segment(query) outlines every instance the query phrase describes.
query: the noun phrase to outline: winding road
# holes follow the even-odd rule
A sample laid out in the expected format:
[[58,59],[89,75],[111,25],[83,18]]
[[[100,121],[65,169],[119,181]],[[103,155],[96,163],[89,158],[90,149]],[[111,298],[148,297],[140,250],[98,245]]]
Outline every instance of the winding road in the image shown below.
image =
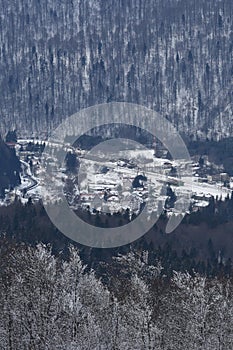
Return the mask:
[[32,177],[30,167],[28,163],[24,161],[21,160],[20,162],[21,162],[23,169],[24,176],[31,182],[31,184],[21,188],[22,193],[23,192],[27,192],[38,186],[38,182]]

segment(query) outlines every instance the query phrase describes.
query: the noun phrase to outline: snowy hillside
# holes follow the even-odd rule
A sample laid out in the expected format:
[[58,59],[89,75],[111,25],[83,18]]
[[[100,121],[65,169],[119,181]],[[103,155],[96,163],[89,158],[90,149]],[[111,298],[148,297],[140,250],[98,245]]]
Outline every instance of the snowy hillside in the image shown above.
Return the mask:
[[199,136],[218,138],[233,135],[232,110],[232,80],[233,70],[232,51],[233,47],[232,14],[232,0],[201,0],[159,0],[93,1],[68,0],[63,2],[56,0],[21,0],[8,2],[1,0],[0,27],[0,76],[1,92],[0,97],[1,119],[0,129],[3,134],[10,128],[16,127],[22,136],[40,135],[46,137],[49,130],[63,119],[85,107],[104,102],[115,101],[125,101],[141,104],[158,111],[167,116],[182,131],[195,137],[198,130]]

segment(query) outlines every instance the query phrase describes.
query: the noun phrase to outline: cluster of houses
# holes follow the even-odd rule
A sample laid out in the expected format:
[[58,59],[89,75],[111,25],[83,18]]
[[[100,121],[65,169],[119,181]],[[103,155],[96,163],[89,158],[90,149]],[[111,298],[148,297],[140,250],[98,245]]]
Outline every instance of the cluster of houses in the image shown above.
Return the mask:
[[112,213],[122,211],[129,209],[131,213],[138,213],[142,204],[146,199],[148,195],[148,191],[145,185],[141,187],[137,188],[133,188],[132,184],[135,177],[128,177],[118,174],[119,176],[117,182],[110,183],[109,181],[107,184],[103,177],[93,183],[89,183],[86,189],[82,189],[78,197],[78,203],[82,208],[86,208],[92,212],[98,211],[104,213]]
[[[177,168],[183,176],[191,165],[194,175],[196,172],[196,183],[202,184],[221,186],[227,186],[233,189],[233,179],[227,173],[221,172],[221,169],[216,169],[212,174],[208,173],[208,160],[204,159],[202,167],[198,159],[192,159],[192,162],[174,163],[168,159],[158,158],[154,158],[153,150],[150,152],[135,151],[135,154],[130,155],[132,159],[128,162],[124,155],[120,159],[103,162],[92,162],[93,171],[88,168],[83,167],[83,172],[85,176],[89,173],[82,186],[79,184],[75,193],[73,203],[75,207],[86,209],[93,213],[97,212],[108,213],[124,212],[128,208],[130,213],[138,214],[146,202],[149,213],[159,210],[163,207],[167,197],[165,179],[174,188],[177,195],[182,191],[182,198],[186,199],[176,204],[176,210],[184,211],[190,198],[190,190],[177,175]],[[40,166],[41,148],[46,143],[38,142],[36,144],[27,140],[20,140],[17,145],[22,163],[27,163],[31,174],[40,179],[40,184],[44,181]],[[47,166],[54,170],[54,178],[52,182],[66,178],[64,169],[59,166],[50,154],[46,159]],[[193,210],[197,210],[201,206],[206,206],[210,202],[207,194],[193,196]],[[40,195],[36,188],[29,193],[36,201]],[[22,169],[26,178],[29,177],[26,165]],[[135,159],[136,155],[142,165],[141,172]],[[149,177],[143,182],[142,168]],[[79,150],[77,150],[77,155],[82,160],[84,154]],[[60,149],[62,145],[54,144],[55,149]],[[134,181],[137,176],[141,177],[140,181]],[[15,142],[8,146],[15,147]],[[66,151],[71,151],[67,144]],[[10,194],[6,197],[11,201]],[[45,146],[50,146],[47,142]],[[160,190],[163,185],[163,191]],[[136,182],[139,184],[134,186]]]

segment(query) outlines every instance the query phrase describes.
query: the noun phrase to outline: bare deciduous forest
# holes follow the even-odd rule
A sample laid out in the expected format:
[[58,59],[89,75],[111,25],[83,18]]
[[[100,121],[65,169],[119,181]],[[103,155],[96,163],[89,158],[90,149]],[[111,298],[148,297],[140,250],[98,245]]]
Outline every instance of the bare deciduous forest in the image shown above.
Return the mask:
[[160,112],[174,123],[180,131],[192,137],[206,137],[218,139],[232,134],[232,86],[233,64],[232,56],[233,44],[232,17],[232,0],[188,0],[146,0],[107,1],[95,0],[88,1],[70,0],[62,2],[55,0],[23,0],[8,2],[1,0],[0,29],[0,48],[1,94],[0,98],[1,118],[1,130],[3,134],[10,128],[17,128],[21,135],[26,136],[33,134],[45,137],[50,130],[66,117],[86,107],[104,102],[123,101],[141,104]]

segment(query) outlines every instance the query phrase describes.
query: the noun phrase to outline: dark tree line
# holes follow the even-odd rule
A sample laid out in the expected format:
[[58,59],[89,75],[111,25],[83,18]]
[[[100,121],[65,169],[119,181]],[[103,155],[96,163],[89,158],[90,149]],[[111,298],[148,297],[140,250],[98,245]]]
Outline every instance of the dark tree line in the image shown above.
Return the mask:
[[[101,261],[111,261],[118,253],[125,254],[133,249],[139,252],[143,250],[147,250],[149,255],[149,260],[154,265],[158,259],[162,262],[166,274],[170,276],[173,270],[184,271],[188,271],[192,274],[193,269],[198,272],[209,276],[222,275],[231,275],[233,271],[232,268],[233,251],[232,240],[232,228],[233,196],[224,201],[211,199],[209,206],[191,214],[186,216],[183,220],[182,224],[170,235],[165,234],[165,229],[168,219],[165,211],[154,226],[145,236],[129,245],[112,249],[94,249],[78,245],[83,261],[101,273]],[[22,242],[33,246],[38,243],[51,244],[54,253],[66,257],[67,253],[67,248],[71,241],[57,230],[50,221],[41,203],[33,204],[29,200],[28,204],[24,205],[16,198],[15,202],[7,207],[0,207],[0,227],[1,237],[10,242]],[[106,227],[105,228],[127,224],[130,221],[129,212],[121,213],[117,213],[113,215],[106,215],[96,212],[94,216],[87,212],[80,210],[76,212],[82,219],[96,226]]]
[[21,182],[19,174],[21,170],[21,167],[19,159],[16,155],[15,150],[8,147],[5,143],[1,138],[1,135],[0,138],[0,197],[4,198],[5,196],[5,189],[12,189]]

